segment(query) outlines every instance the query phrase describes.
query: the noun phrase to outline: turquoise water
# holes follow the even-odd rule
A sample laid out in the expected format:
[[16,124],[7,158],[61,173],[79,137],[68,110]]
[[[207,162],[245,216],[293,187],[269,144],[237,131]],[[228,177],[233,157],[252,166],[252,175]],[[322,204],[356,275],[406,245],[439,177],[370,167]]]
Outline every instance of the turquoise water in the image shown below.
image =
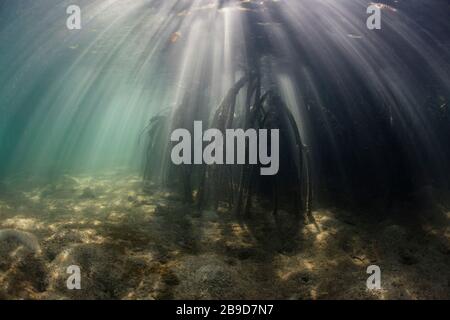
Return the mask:
[[7,1],[2,5],[0,62],[1,74],[1,121],[0,128],[2,173],[11,173],[23,171],[53,173],[70,170],[81,172],[90,172],[118,167],[123,167],[137,170],[141,161],[143,144],[139,145],[139,136],[153,113],[167,106],[169,102],[160,88],[162,84],[159,77],[154,77],[153,64],[143,52],[149,44],[141,38],[144,30],[154,22],[151,14],[143,25],[142,21],[148,12],[139,10],[143,3],[138,1],[111,5],[101,1],[86,3],[84,28],[79,32],[66,29],[66,13],[67,1]]

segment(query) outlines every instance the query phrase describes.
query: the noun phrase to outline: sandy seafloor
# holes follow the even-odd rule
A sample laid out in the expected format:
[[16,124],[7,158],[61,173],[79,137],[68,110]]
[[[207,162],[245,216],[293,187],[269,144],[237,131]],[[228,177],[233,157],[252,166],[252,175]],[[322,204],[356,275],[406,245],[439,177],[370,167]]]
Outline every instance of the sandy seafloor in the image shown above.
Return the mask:
[[[154,188],[143,192],[140,177],[121,173],[112,173],[95,176],[67,176],[51,181],[28,177],[5,180],[0,187],[0,229],[15,229],[35,234],[42,250],[37,254],[13,239],[0,241],[0,298],[7,299],[450,299],[450,213],[443,208],[439,218],[425,219],[419,224],[405,224],[394,219],[372,219],[333,208],[318,209],[314,212],[320,232],[312,225],[299,225],[297,241],[283,251],[275,231],[267,223],[255,221],[252,225],[235,219],[224,209],[199,213],[183,204],[175,194]],[[382,290],[368,290],[366,286],[366,268],[373,264],[380,266],[382,273]],[[77,264],[81,269],[81,290],[68,290],[66,267]]]

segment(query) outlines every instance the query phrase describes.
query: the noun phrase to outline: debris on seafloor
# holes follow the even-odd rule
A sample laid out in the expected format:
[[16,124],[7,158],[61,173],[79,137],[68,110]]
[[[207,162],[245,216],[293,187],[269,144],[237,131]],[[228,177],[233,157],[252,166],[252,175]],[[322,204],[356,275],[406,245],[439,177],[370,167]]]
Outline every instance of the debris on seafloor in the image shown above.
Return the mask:
[[35,253],[40,254],[41,250],[38,239],[32,234],[28,232],[21,231],[12,229],[3,229],[5,230],[0,230],[0,241],[3,241],[13,239],[26,247]]

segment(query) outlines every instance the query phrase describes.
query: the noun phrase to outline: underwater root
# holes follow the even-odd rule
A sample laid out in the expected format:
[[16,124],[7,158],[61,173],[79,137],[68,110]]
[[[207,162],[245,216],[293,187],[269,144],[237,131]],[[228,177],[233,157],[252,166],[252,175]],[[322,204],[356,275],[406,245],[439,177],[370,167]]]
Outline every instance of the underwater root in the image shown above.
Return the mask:
[[5,230],[0,230],[0,241],[13,240],[14,240],[20,243],[26,247],[30,250],[37,254],[41,254],[41,250],[38,239],[32,234],[27,232],[15,230],[13,229],[3,229]]

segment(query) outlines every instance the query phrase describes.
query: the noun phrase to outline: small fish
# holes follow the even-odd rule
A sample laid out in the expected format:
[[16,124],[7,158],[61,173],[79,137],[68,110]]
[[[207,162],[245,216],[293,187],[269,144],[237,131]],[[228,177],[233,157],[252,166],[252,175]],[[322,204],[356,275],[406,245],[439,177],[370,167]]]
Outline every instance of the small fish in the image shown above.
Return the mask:
[[171,35],[170,40],[170,42],[173,43],[177,42],[181,36],[181,33],[179,32],[175,32]]
[[392,7],[392,6],[386,4],[380,3],[376,3],[372,2],[369,4],[374,5],[378,8],[382,10],[387,10],[393,12],[397,12],[397,9]]
[[360,35],[351,34],[347,34],[348,37],[354,39],[361,39],[364,38]]

